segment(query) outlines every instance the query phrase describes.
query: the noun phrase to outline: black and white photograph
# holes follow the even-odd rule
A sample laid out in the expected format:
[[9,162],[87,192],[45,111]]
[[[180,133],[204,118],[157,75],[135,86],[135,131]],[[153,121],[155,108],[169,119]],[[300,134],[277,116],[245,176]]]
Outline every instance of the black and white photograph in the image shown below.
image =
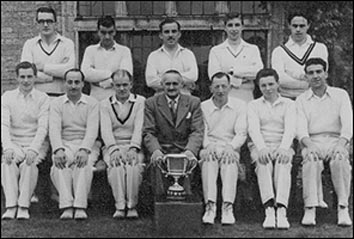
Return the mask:
[[290,238],[353,238],[353,185],[352,178],[353,156],[353,1],[1,1],[1,238]]

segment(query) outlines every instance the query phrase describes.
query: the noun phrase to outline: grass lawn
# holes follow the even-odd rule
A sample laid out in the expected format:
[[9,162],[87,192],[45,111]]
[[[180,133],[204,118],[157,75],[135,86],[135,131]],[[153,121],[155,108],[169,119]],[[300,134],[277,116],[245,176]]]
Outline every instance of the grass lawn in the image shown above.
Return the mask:
[[[82,237],[100,237],[105,238],[116,237],[160,237],[154,229],[154,217],[152,212],[140,206],[140,218],[136,220],[116,220],[112,218],[114,211],[113,198],[105,181],[97,184],[97,178],[95,185],[95,179],[93,185],[95,189],[93,195],[93,200],[87,211],[89,218],[84,221],[74,221],[76,220],[63,221],[59,220],[60,213],[57,204],[48,198],[48,188],[45,184],[46,193],[40,197],[40,203],[32,204],[30,210],[31,219],[26,221],[10,220],[1,220],[1,237],[67,237],[79,238]],[[317,210],[317,225],[314,227],[304,227],[300,225],[302,214],[302,206],[290,204],[288,216],[291,226],[289,230],[264,230],[262,227],[264,216],[262,209],[252,209],[245,205],[238,206],[235,212],[236,220],[236,224],[229,226],[224,226],[220,225],[220,219],[218,215],[215,225],[202,225],[199,235],[187,235],[191,237],[237,237],[280,238],[291,237],[296,238],[301,237],[343,238],[341,237],[353,238],[353,227],[338,227],[336,224],[337,216],[333,204],[329,203],[330,207],[327,209],[321,209]],[[1,192],[1,216],[5,211],[4,205],[5,201],[3,192]],[[351,193],[350,202],[350,215],[353,220],[353,193]],[[181,237],[177,235],[173,237]]]

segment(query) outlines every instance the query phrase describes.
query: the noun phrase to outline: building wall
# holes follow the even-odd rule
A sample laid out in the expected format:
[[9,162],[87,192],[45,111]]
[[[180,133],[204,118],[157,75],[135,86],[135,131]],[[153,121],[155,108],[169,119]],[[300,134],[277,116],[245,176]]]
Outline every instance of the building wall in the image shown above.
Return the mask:
[[[14,67],[20,61],[21,53],[24,42],[28,39],[38,35],[37,25],[35,19],[37,8],[43,6],[51,6],[57,11],[57,28],[58,32],[73,40],[75,44],[75,50],[77,60],[76,64],[79,65],[79,32],[84,31],[95,31],[97,18],[92,18],[76,19],[77,13],[77,1],[1,1],[1,8],[1,93],[16,86]],[[266,28],[268,32],[267,59],[268,66],[271,50],[282,41],[283,27],[283,13],[281,6],[277,3],[270,2],[269,6],[270,10],[270,16],[272,16],[272,24],[265,25],[263,21],[259,21],[254,26],[250,18],[248,29],[260,29]],[[160,18],[158,17],[154,20],[138,19],[138,20],[126,18],[126,7],[124,2],[116,1],[115,14],[118,20],[118,31],[127,31],[135,27],[135,31],[144,30],[149,30],[149,28],[157,29]],[[183,19],[177,19],[182,23],[183,29],[198,30],[206,30],[211,28],[206,28],[207,24],[213,24],[214,29],[222,29],[222,24],[221,17],[205,21],[192,18],[192,22],[188,16]],[[225,1],[216,1],[217,11],[220,17],[227,11]],[[166,15],[174,14],[175,3],[171,1],[166,1]],[[125,41],[123,36],[123,45]],[[142,29],[138,29],[140,25]]]

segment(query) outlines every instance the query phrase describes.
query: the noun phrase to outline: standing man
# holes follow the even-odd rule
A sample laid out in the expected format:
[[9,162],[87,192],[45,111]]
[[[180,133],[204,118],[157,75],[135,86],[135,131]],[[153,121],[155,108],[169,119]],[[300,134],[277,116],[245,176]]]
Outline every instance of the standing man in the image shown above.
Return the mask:
[[107,172],[108,180],[111,186],[115,202],[116,211],[112,217],[119,218],[125,217],[132,218],[137,218],[138,214],[136,210],[136,206],[138,202],[139,187],[142,181],[142,174],[144,167],[144,155],[141,149],[143,118],[144,120],[144,108],[145,98],[131,93],[133,79],[130,73],[125,70],[118,70],[112,74],[113,84],[116,94],[100,102],[100,120],[102,137],[105,143],[105,147],[103,151],[105,161],[108,166]]
[[256,83],[258,84],[263,95],[261,98],[251,101],[248,105],[248,132],[252,141],[248,144],[251,154],[252,162],[255,163],[255,169],[262,202],[264,206],[266,216],[263,225],[264,228],[271,228],[288,229],[290,226],[286,214],[289,198],[291,183],[291,178],[292,158],[295,152],[291,147],[295,135],[296,121],[296,114],[295,103],[291,100],[280,96],[278,92],[279,84],[279,76],[274,69],[265,68],[258,72],[256,78]]
[[27,61],[35,64],[38,71],[36,81],[35,80],[36,89],[44,92],[53,97],[59,96],[64,94],[64,82],[63,77],[65,72],[75,66],[75,54],[73,41],[59,34],[56,30],[56,21],[57,23],[56,12],[51,7],[42,7],[37,10],[36,19],[40,32],[39,36],[33,38],[26,41],[22,50],[21,61]]
[[338,212],[337,224],[340,226],[348,226],[352,225],[348,210],[348,203],[351,187],[350,187],[352,175],[349,154],[349,143],[352,137],[353,131],[353,118],[351,102],[348,93],[342,89],[328,86],[326,82],[328,75],[326,69],[327,63],[321,58],[311,58],[305,64],[305,71],[311,88],[298,97],[296,101],[297,111],[297,129],[298,139],[303,147],[302,153],[303,159],[302,173],[303,189],[303,195],[305,207],[305,213],[301,223],[304,225],[316,225],[316,207],[328,207],[323,200],[322,181],[321,174],[324,168],[324,163],[329,163],[332,181],[338,200]]
[[114,39],[116,32],[115,20],[110,16],[104,16],[99,19],[97,23],[98,35],[101,41],[97,44],[89,46],[86,48],[81,66],[82,71],[86,77],[86,81],[90,82],[91,86],[91,90],[90,95],[100,101],[110,96],[115,94],[111,77],[112,73],[119,69],[127,70],[132,76],[133,72],[133,66],[131,53],[128,47],[118,44]]
[[[177,70],[168,70],[162,74],[162,79],[161,83],[164,89],[163,93],[154,96],[146,100],[144,113],[143,136],[143,140],[148,152],[152,169],[152,184],[154,188],[155,197],[166,195],[166,191],[168,187],[168,182],[161,172],[157,165],[162,160],[165,154],[174,153],[182,153],[186,155],[189,161],[187,169],[197,164],[197,158],[203,139],[204,127],[201,107],[199,98],[189,95],[181,94],[181,90],[183,86],[183,76]],[[191,194],[190,182],[185,179],[185,183],[186,194]]]
[[202,219],[203,223],[214,224],[214,220],[216,215],[217,180],[220,169],[222,184],[222,211],[221,224],[235,224],[235,219],[233,213],[233,204],[235,200],[236,194],[240,153],[240,149],[247,137],[246,106],[244,101],[228,96],[231,87],[230,80],[230,76],[226,73],[220,72],[215,74],[211,79],[212,83],[210,88],[213,95],[209,100],[204,101],[201,105],[204,117],[205,130],[203,148],[200,153],[201,161],[204,198],[206,206],[205,213]]
[[304,66],[307,59],[314,57],[320,57],[326,62],[328,70],[328,52],[327,47],[323,44],[312,40],[311,36],[306,33],[310,27],[309,18],[301,13],[294,13],[289,16],[288,21],[291,34],[288,41],[283,45],[278,46],[273,50],[271,62],[272,68],[276,70],[279,75],[280,88],[279,89],[282,96],[289,98],[294,99],[309,88],[309,84],[305,76]]
[[160,31],[159,38],[163,41],[163,45],[158,49],[154,51],[148,56],[146,68],[146,80],[147,86],[152,88],[155,92],[159,92],[163,91],[163,87],[161,84],[162,74],[169,69],[177,69],[181,74],[183,79],[181,92],[190,95],[195,88],[195,83],[198,78],[198,69],[196,59],[194,53],[190,50],[179,45],[179,40],[181,36],[181,26],[175,19],[167,18],[159,24]]
[[227,39],[222,43],[211,48],[209,55],[208,74],[210,79],[216,72],[224,72],[230,74],[231,88],[229,95],[243,100],[247,102],[253,99],[253,91],[255,87],[254,80],[258,71],[263,68],[263,65],[260,52],[257,46],[246,42],[242,39],[243,24],[241,15],[237,13],[231,13],[226,15],[224,22],[225,24],[225,31],[227,35]]
[[85,211],[87,207],[87,197],[90,190],[93,174],[93,166],[99,154],[99,150],[94,143],[98,135],[99,113],[99,104],[96,99],[81,93],[84,83],[85,78],[82,72],[78,69],[71,69],[64,74],[66,94],[53,100],[50,107],[49,126],[49,133],[51,144],[53,151],[53,164],[50,175],[53,183],[59,193],[59,208],[65,210],[59,219],[70,219],[74,217],[76,219],[86,219],[87,215]]
[[44,93],[35,89],[34,85],[37,75],[36,65],[28,62],[21,62],[16,67],[16,74],[19,85],[17,89],[5,92],[1,98],[1,136],[2,146],[1,181],[6,199],[5,207],[8,208],[1,219],[14,219],[17,211],[17,219],[29,219],[29,214],[30,200],[36,186],[38,177],[38,170],[37,166],[45,158],[48,148],[48,142],[44,140],[47,134],[48,130],[49,97]]

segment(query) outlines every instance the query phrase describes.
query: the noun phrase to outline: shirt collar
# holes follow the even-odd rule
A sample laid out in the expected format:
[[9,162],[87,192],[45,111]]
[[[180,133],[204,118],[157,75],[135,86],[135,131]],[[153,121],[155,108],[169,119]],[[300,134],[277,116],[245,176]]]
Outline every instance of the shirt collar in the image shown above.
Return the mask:
[[262,102],[266,104],[271,104],[273,106],[283,103],[285,100],[284,96],[283,98],[280,94],[277,95],[279,96],[274,103],[271,103],[264,98],[264,96],[261,97]]
[[[81,96],[77,103],[76,104],[82,103],[86,104],[88,103],[85,95],[83,94],[81,94]],[[63,102],[64,104],[67,103],[71,102],[69,98],[68,98],[66,94],[65,94],[63,98]]]
[[[169,98],[166,94],[165,96],[167,100],[168,105],[171,103],[169,102],[173,100],[170,98]],[[176,103],[177,105],[180,98],[180,95],[179,95],[174,99]]]
[[[229,43],[227,38],[222,44],[222,47],[226,48],[228,47],[232,49],[233,49],[231,45]],[[248,43],[241,38],[240,44],[239,47],[248,47],[249,45],[249,43]]]
[[[228,100],[226,104],[222,106],[221,110],[222,109],[227,108],[235,109],[235,106],[231,103],[230,96],[228,96]],[[211,113],[212,112],[216,110],[220,110],[220,108],[218,108],[215,104],[213,100],[213,97],[209,99],[210,103],[209,104],[211,105],[212,109]]]
[[[314,42],[315,41],[313,41],[311,36],[307,34],[306,36],[306,40],[304,44],[300,46],[305,46],[309,45]],[[298,43],[296,43],[290,36],[289,39],[286,44],[287,47],[291,47],[295,45],[298,45]]]
[[[33,87],[31,91],[26,95],[26,99],[28,97],[33,98],[35,95],[35,88]],[[18,97],[22,97],[24,98],[25,96],[20,90],[19,88],[15,89],[17,90],[17,95]]]
[[[317,97],[314,93],[311,88],[305,93],[306,95],[306,99],[309,100],[313,97]],[[326,86],[325,94],[323,95],[333,96],[333,92],[332,87],[331,87],[327,85]]]
[[[63,41],[63,40],[62,37],[63,39],[62,35],[61,35],[57,32],[56,31],[56,36],[53,42],[53,43],[57,41]],[[43,41],[43,40],[40,34],[36,37],[36,42]]]
[[[116,51],[114,50],[118,49],[119,45],[115,40],[113,46],[109,49],[106,51]],[[101,46],[101,42],[100,42],[96,45],[98,45],[98,49],[107,50]]]
[[[184,47],[183,47],[179,44],[177,44],[177,51],[176,52],[182,51],[186,48]],[[165,45],[162,45],[159,50],[159,51],[166,52],[167,52],[167,51],[164,46]]]
[[[134,94],[130,93],[129,97],[127,101],[124,103],[129,102],[136,102],[136,98]],[[122,103],[118,101],[115,94],[114,96],[113,94],[112,101],[111,103],[113,104],[120,103],[120,104]]]

